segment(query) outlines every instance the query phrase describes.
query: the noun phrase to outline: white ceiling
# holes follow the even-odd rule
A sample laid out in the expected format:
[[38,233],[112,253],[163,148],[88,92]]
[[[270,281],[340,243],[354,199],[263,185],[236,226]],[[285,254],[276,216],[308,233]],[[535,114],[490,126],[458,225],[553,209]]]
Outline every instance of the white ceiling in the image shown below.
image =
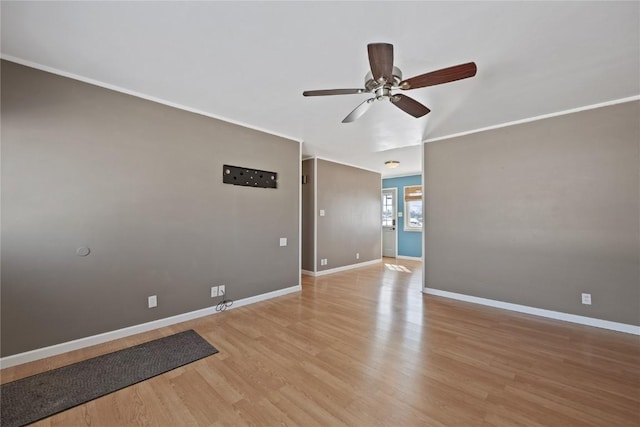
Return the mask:
[[[383,172],[385,176],[420,172],[420,142],[558,112],[640,95],[640,2],[150,2],[1,2],[1,57],[89,81],[302,141],[304,157],[315,155]],[[396,64],[407,77],[474,60],[478,67],[477,77],[447,84],[403,92],[428,106],[433,112],[418,120],[387,103],[376,102],[362,119],[347,125],[340,121],[368,95],[303,98],[303,90],[362,87],[368,64],[366,45],[371,42],[394,43]],[[383,162],[390,159],[402,161],[396,170],[384,170]]]

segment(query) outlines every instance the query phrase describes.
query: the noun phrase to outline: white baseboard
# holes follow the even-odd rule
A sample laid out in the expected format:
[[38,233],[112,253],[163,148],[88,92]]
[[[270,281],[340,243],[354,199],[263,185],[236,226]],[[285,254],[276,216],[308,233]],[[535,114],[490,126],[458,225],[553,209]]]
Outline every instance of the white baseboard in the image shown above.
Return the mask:
[[316,277],[349,270],[363,267],[380,263],[382,262],[382,259],[375,259],[377,260],[368,261],[350,265],[338,267],[326,270],[316,272],[306,271],[306,273],[303,270],[303,274],[308,274],[308,275]]
[[301,269],[301,274],[304,275],[310,276],[314,276],[314,272],[307,270]]
[[[79,339],[5,357],[0,359],[0,369],[6,368],[49,357],[125,337],[198,318],[219,313],[214,306],[205,308],[153,321]],[[291,293],[301,291],[301,284],[290,287],[234,301],[232,306],[227,309],[231,309],[285,295]]]
[[423,293],[489,306],[554,319],[574,323],[606,329],[636,335],[640,335],[640,326],[633,325],[599,319],[538,308],[489,299],[424,287]]
[[405,256],[398,255],[396,258],[399,259],[403,259],[412,260],[421,261],[422,259],[421,257]]

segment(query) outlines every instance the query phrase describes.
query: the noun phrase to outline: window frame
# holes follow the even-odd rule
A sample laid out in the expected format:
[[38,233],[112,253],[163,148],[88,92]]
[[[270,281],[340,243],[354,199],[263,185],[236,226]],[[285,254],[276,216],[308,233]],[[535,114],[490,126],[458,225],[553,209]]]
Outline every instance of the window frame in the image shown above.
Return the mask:
[[[422,232],[423,228],[424,218],[420,226],[417,226],[410,224],[411,217],[410,214],[410,203],[419,201],[423,209],[424,207],[423,202],[422,185],[409,185],[403,187],[404,212],[403,211],[404,223],[404,231],[413,232]],[[408,190],[410,193],[412,189],[416,189],[418,186],[420,189],[420,199],[417,199],[408,195]]]

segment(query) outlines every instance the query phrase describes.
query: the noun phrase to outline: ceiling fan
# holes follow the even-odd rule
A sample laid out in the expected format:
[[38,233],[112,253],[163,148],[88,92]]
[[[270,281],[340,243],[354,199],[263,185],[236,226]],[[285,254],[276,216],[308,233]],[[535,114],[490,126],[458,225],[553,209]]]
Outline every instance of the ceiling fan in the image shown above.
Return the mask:
[[395,89],[408,90],[447,83],[475,76],[477,69],[475,62],[471,62],[450,67],[427,73],[403,80],[401,70],[393,65],[393,45],[386,43],[372,43],[367,46],[371,71],[366,74],[364,89],[336,89],[304,91],[303,96],[347,95],[352,94],[369,93],[375,96],[364,101],[343,119],[343,123],[353,122],[367,111],[373,102],[377,100],[389,99],[391,103],[407,113],[417,118],[422,117],[431,110],[419,102],[401,93],[391,93]]

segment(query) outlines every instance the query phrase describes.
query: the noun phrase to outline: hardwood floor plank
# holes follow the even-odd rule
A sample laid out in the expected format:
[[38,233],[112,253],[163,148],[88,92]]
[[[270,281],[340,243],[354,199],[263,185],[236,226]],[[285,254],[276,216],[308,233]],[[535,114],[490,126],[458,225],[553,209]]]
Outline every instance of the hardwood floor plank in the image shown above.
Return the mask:
[[193,328],[221,352],[38,422],[36,426],[271,426],[275,425],[304,426],[636,426],[640,425],[640,338],[634,336],[422,294],[420,261],[384,259],[381,264],[319,277],[303,276],[302,291],[199,319],[0,371],[2,383]]

